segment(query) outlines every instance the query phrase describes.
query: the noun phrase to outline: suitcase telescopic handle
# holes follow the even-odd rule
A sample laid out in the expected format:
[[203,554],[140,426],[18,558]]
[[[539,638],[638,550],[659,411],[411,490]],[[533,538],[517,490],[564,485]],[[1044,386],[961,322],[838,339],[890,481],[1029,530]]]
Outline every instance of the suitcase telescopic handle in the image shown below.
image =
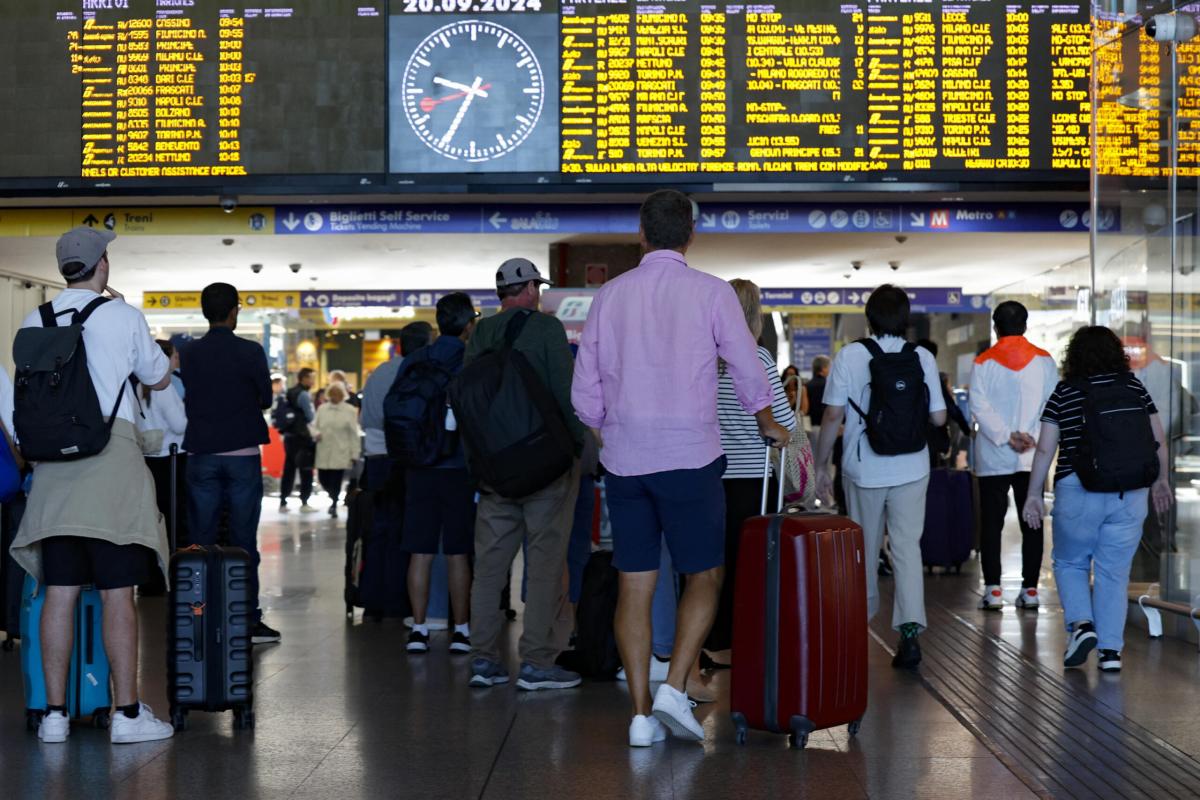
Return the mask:
[[[761,515],[765,516],[767,512],[767,505],[769,489],[769,480],[771,472],[771,453],[773,446],[771,439],[765,438],[764,474],[761,498]],[[786,457],[786,451],[781,451],[781,467],[779,481],[778,505],[775,513],[781,513],[784,506],[785,483],[782,459]]]

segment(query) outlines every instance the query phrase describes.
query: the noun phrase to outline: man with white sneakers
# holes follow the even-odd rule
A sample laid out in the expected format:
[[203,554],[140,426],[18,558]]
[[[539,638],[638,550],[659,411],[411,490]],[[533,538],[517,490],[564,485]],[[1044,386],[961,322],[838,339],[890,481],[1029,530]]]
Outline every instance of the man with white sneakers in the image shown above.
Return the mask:
[[[974,468],[979,484],[981,531],[981,559],[985,588],[980,608],[998,611],[1004,603],[1001,585],[1001,540],[1007,514],[1010,487],[1020,510],[1025,504],[1042,412],[1058,381],[1058,371],[1052,356],[1026,340],[1028,309],[1013,300],[1001,303],[992,314],[998,343],[976,359],[970,383],[970,410],[978,429],[974,446]],[[1022,517],[1019,521],[1023,541],[1022,589],[1016,600],[1017,607],[1038,608],[1037,584],[1043,558],[1044,536],[1042,529],[1032,529]]]
[[[680,192],[668,190],[650,194],[640,210],[640,239],[646,254],[637,268],[606,284],[594,298],[576,359],[572,398],[579,419],[595,431],[601,444],[601,460],[608,472],[606,487],[620,589],[615,621],[616,640],[627,675],[634,715],[629,728],[629,745],[641,748],[666,739],[668,730],[681,738],[703,742],[704,730],[695,718],[685,685],[715,618],[724,571],[725,501],[722,482],[725,466],[717,415],[718,358],[726,363],[742,408],[757,418],[760,433],[782,448],[791,434],[775,422],[772,412],[772,393],[735,291],[725,281],[690,268],[684,257],[694,239],[695,206]],[[651,700],[649,683],[652,654],[651,610],[665,538],[676,571],[689,577],[677,612],[677,630],[667,678]]]

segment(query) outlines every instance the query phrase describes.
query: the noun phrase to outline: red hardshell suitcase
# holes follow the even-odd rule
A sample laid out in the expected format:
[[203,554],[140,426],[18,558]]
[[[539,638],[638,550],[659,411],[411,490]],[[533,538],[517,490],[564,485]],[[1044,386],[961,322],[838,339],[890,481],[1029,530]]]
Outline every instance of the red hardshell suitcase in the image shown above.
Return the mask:
[[812,731],[848,724],[851,736],[856,735],[867,706],[867,610],[864,541],[861,527],[848,518],[826,514],[779,514],[749,518],[742,528],[735,586],[731,706],[738,744],[744,744],[749,728],[791,735],[792,747],[804,748]]

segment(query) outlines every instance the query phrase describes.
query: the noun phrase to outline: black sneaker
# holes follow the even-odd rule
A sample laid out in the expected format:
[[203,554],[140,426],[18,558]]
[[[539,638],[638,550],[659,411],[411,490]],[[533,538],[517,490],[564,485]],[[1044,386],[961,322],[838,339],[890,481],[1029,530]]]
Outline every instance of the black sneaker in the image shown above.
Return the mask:
[[907,669],[917,668],[922,659],[922,654],[917,636],[912,636],[900,639],[892,664],[894,668]]
[[471,648],[470,640],[468,636],[456,630],[452,634],[449,649],[451,653],[462,654],[466,654],[470,652]]
[[429,635],[412,629],[408,637],[406,648],[409,653],[426,653],[429,649]]
[[281,633],[267,625],[261,621],[256,624],[252,631],[251,638],[252,644],[260,644],[277,643],[281,641]]
[[1077,626],[1069,636],[1067,648],[1064,657],[1064,667],[1069,668],[1079,667],[1085,664],[1089,654],[1096,646],[1098,638],[1091,623],[1084,623]]
[[1102,649],[1100,653],[1098,661],[1099,670],[1106,672],[1119,672],[1122,666],[1121,655],[1119,651],[1108,649]]

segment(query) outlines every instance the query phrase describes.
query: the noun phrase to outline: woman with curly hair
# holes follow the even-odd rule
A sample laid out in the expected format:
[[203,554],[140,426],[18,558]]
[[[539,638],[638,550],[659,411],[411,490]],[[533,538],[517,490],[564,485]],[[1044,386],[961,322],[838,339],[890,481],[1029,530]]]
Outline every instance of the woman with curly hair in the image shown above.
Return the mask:
[[[1068,629],[1068,644],[1063,663],[1067,668],[1085,665],[1091,649],[1100,648],[1098,668],[1107,672],[1120,671],[1130,569],[1141,535],[1150,493],[1156,513],[1166,512],[1173,500],[1168,477],[1168,450],[1157,408],[1141,382],[1131,373],[1128,358],[1118,337],[1106,327],[1094,326],[1077,330],[1069,344],[1063,369],[1065,375],[1046,404],[1023,515],[1029,526],[1040,529],[1045,512],[1043,492],[1051,461],[1057,448],[1052,563]],[[1105,441],[1120,441],[1123,447],[1101,450]]]

